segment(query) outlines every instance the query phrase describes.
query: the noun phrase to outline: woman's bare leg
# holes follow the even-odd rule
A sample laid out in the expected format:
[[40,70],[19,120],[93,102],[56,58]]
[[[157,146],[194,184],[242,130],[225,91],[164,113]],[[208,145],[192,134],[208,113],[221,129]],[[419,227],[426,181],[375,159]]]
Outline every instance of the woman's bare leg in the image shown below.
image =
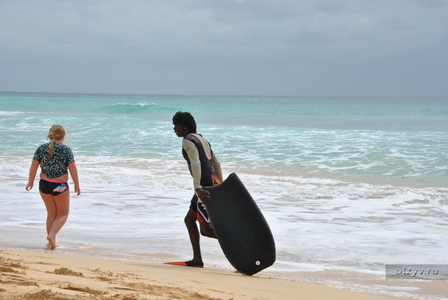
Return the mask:
[[56,235],[64,225],[67,220],[69,212],[70,196],[68,189],[67,191],[59,195],[55,196],[50,195],[41,193],[41,196],[45,204],[47,211],[47,219],[46,223],[47,233],[47,239],[50,245],[50,248],[53,249],[57,247],[56,242]]

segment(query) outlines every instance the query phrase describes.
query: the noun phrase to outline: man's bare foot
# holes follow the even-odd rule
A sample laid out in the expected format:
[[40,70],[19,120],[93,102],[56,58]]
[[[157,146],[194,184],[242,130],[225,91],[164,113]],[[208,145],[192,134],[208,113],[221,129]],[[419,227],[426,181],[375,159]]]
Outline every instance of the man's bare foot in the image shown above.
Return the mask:
[[49,247],[47,247],[51,250],[54,250],[57,246],[55,242],[54,237],[47,236],[47,239],[49,243],[48,244]]
[[204,267],[204,263],[202,262],[195,262],[192,260],[190,261],[185,261],[185,265],[187,266],[194,267],[202,268]]

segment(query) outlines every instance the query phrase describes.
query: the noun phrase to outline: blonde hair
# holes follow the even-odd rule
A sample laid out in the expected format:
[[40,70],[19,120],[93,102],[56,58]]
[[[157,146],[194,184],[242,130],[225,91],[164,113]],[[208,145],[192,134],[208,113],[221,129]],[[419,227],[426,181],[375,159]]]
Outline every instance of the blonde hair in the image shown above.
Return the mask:
[[49,145],[48,158],[52,158],[53,155],[54,143],[55,140],[62,140],[65,138],[66,132],[65,134],[65,129],[60,125],[53,125],[50,129],[47,138],[48,139],[51,141]]

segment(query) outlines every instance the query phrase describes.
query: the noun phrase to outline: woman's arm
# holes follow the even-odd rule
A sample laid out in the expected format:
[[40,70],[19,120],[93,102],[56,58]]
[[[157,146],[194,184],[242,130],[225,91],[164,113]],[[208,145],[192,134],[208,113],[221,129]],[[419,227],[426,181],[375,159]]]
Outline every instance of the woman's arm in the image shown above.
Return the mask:
[[71,177],[74,183],[74,189],[78,197],[81,193],[81,191],[79,186],[79,182],[77,168],[75,162],[71,162],[68,166]]
[[26,190],[29,191],[33,188],[34,184],[34,180],[36,176],[37,170],[39,166],[39,161],[35,160],[33,160],[31,166],[30,166],[28,183],[26,186]]

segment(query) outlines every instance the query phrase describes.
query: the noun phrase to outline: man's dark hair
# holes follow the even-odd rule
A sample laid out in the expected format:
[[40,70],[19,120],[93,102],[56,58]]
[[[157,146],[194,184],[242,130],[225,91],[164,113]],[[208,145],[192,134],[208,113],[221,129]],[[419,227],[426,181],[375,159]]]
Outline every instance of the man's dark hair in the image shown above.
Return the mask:
[[182,112],[178,111],[173,117],[172,122],[173,120],[173,125],[179,125],[183,127],[186,127],[190,133],[196,133],[196,123],[194,117],[188,112]]

